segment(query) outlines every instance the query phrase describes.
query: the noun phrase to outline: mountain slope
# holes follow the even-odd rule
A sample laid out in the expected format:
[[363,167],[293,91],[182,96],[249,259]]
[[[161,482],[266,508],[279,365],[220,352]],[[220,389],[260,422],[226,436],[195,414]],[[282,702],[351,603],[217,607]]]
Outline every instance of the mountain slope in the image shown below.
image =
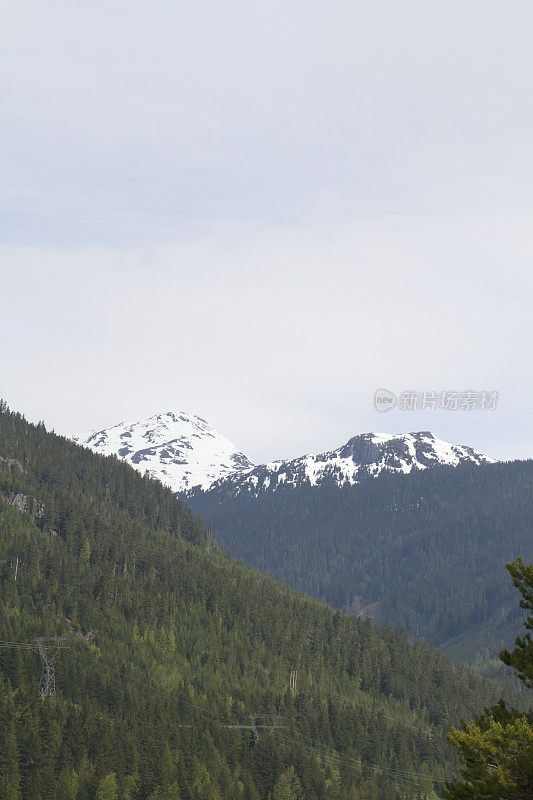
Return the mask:
[[207,490],[220,482],[228,493],[246,492],[254,494],[273,490],[282,485],[340,485],[357,483],[385,472],[405,474],[414,470],[446,465],[456,466],[461,463],[493,463],[492,459],[468,447],[446,443],[430,432],[403,434],[366,433],[355,436],[338,449],[317,455],[306,455],[295,459],[275,461],[265,465],[256,466],[227,439],[200,417],[184,412],[166,412],[132,424],[121,423],[110,428],[73,437],[76,442],[103,455],[117,455],[142,473],[147,473],[180,494],[198,490]]
[[177,492],[183,492],[196,486],[207,488],[216,480],[229,474],[238,473],[254,466],[245,455],[237,451],[235,445],[220,434],[202,418],[185,412],[166,412],[132,424],[121,423],[110,428],[88,434],[79,435],[73,438],[77,443],[104,455],[114,454],[126,461],[139,471],[157,479]]
[[[275,795],[293,765],[307,800],[350,800],[357,795],[374,800],[402,800],[407,796],[434,798],[441,779],[453,772],[455,763],[445,737],[447,727],[496,699],[498,688],[425,648],[410,645],[406,637],[334,611],[240,565],[211,546],[196,518],[158,482],[141,476],[115,458],[103,458],[45,430],[0,406],[0,724],[0,791],[8,800],[94,800],[95,796],[143,800],[262,800]],[[40,658],[35,643],[36,637],[66,637],[56,665],[56,697],[39,697]]]
[[286,461],[277,461],[255,467],[248,471],[231,474],[217,481],[211,488],[225,492],[229,496],[235,496],[242,492],[255,495],[268,491],[274,491],[281,486],[335,486],[352,485],[386,472],[393,474],[407,474],[414,470],[423,470],[437,466],[456,466],[463,463],[494,463],[494,460],[469,447],[450,444],[439,439],[430,431],[405,434],[368,433],[355,436],[344,445],[335,450],[317,455],[308,455]]
[[405,475],[383,474],[355,485],[279,486],[275,492],[235,493],[232,481],[221,481],[208,492],[190,496],[191,507],[213,526],[214,537],[235,556],[310,595],[355,614],[369,614],[382,624],[392,624],[441,648],[456,639],[456,646],[446,650],[474,662],[479,656],[478,643],[491,649],[486,662],[496,659],[503,629],[511,636],[516,624],[516,608],[510,583],[502,575],[500,566],[520,553],[526,560],[533,561],[533,461],[498,464],[463,463],[455,467],[417,470]]

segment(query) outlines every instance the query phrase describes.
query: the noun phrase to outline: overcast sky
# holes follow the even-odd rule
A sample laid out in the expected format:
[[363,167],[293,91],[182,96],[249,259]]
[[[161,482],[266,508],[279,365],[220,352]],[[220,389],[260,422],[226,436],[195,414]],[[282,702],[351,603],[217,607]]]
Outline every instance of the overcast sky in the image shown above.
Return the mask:
[[[334,448],[358,432],[427,430],[501,458],[533,456],[531,342],[533,243],[533,5],[528,1],[417,2],[338,0],[229,0],[214,2],[30,2],[4,3],[0,31],[0,394],[11,407],[66,434],[144,418],[159,411],[186,409],[207,418],[256,462]],[[498,407],[491,411],[375,411],[372,398],[377,387],[393,391],[499,391]]]

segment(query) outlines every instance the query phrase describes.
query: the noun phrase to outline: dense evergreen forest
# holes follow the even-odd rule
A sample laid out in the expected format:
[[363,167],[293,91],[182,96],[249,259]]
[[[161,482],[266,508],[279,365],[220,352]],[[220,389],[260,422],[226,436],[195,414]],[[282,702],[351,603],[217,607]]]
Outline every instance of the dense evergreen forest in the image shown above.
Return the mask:
[[355,486],[282,487],[255,497],[243,493],[233,498],[218,489],[190,496],[191,506],[212,526],[215,537],[234,556],[308,594],[348,612],[368,614],[382,624],[390,624],[408,631],[411,637],[440,647],[451,657],[471,664],[483,672],[499,665],[498,652],[515,634],[520,618],[511,583],[501,566],[519,554],[527,561],[533,561],[533,461],[474,466],[442,467],[403,476],[383,475]]
[[[352,800],[393,800],[436,797],[443,780],[456,774],[456,760],[445,733],[453,725],[499,697],[499,687],[426,647],[410,643],[407,636],[330,608],[234,561],[209,540],[198,518],[158,482],[143,477],[114,457],[100,457],[0,406],[0,797],[4,800]],[[41,693],[51,682],[39,685],[44,663],[36,639],[50,659],[55,655],[55,694]]]

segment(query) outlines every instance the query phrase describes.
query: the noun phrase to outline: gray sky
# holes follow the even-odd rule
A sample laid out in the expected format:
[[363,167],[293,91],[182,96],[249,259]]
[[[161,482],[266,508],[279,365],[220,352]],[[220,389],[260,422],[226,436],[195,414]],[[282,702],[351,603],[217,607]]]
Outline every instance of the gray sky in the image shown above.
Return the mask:
[[[431,429],[442,438],[471,445],[500,458],[532,456],[531,304],[533,248],[533,7],[530,2],[276,2],[142,2],[19,2],[4,5],[0,33],[0,338],[1,394],[12,407],[67,434],[183,408],[203,415],[256,461],[334,448],[357,432]],[[377,387],[400,390],[498,390],[501,397],[496,411],[374,411],[373,394]]]

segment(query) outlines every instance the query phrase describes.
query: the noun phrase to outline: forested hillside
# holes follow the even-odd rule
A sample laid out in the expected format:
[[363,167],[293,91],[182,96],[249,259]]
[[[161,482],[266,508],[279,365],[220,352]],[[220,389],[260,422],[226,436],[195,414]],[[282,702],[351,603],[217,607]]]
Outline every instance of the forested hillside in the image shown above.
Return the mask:
[[383,475],[356,486],[278,487],[275,492],[251,496],[243,493],[236,497],[220,489],[195,493],[189,500],[207,524],[212,522],[215,538],[234,555],[294,587],[346,611],[371,615],[381,623],[406,629],[413,638],[444,648],[451,657],[464,660],[487,672],[498,663],[498,651],[515,632],[519,618],[511,584],[501,567],[520,553],[526,561],[533,561],[533,461],[476,465],[465,464],[394,476]]
[[[144,478],[113,457],[100,457],[0,407],[0,791],[3,800],[288,800],[393,800],[403,798],[433,798],[444,777],[454,775],[455,761],[445,735],[450,726],[497,698],[499,688],[424,647],[410,644],[407,637],[333,610],[231,560],[210,542],[198,520],[159,483]],[[63,637],[55,668],[56,696],[41,696],[39,684],[43,663],[35,641],[40,637]],[[45,640],[42,645],[51,657],[57,643]]]

